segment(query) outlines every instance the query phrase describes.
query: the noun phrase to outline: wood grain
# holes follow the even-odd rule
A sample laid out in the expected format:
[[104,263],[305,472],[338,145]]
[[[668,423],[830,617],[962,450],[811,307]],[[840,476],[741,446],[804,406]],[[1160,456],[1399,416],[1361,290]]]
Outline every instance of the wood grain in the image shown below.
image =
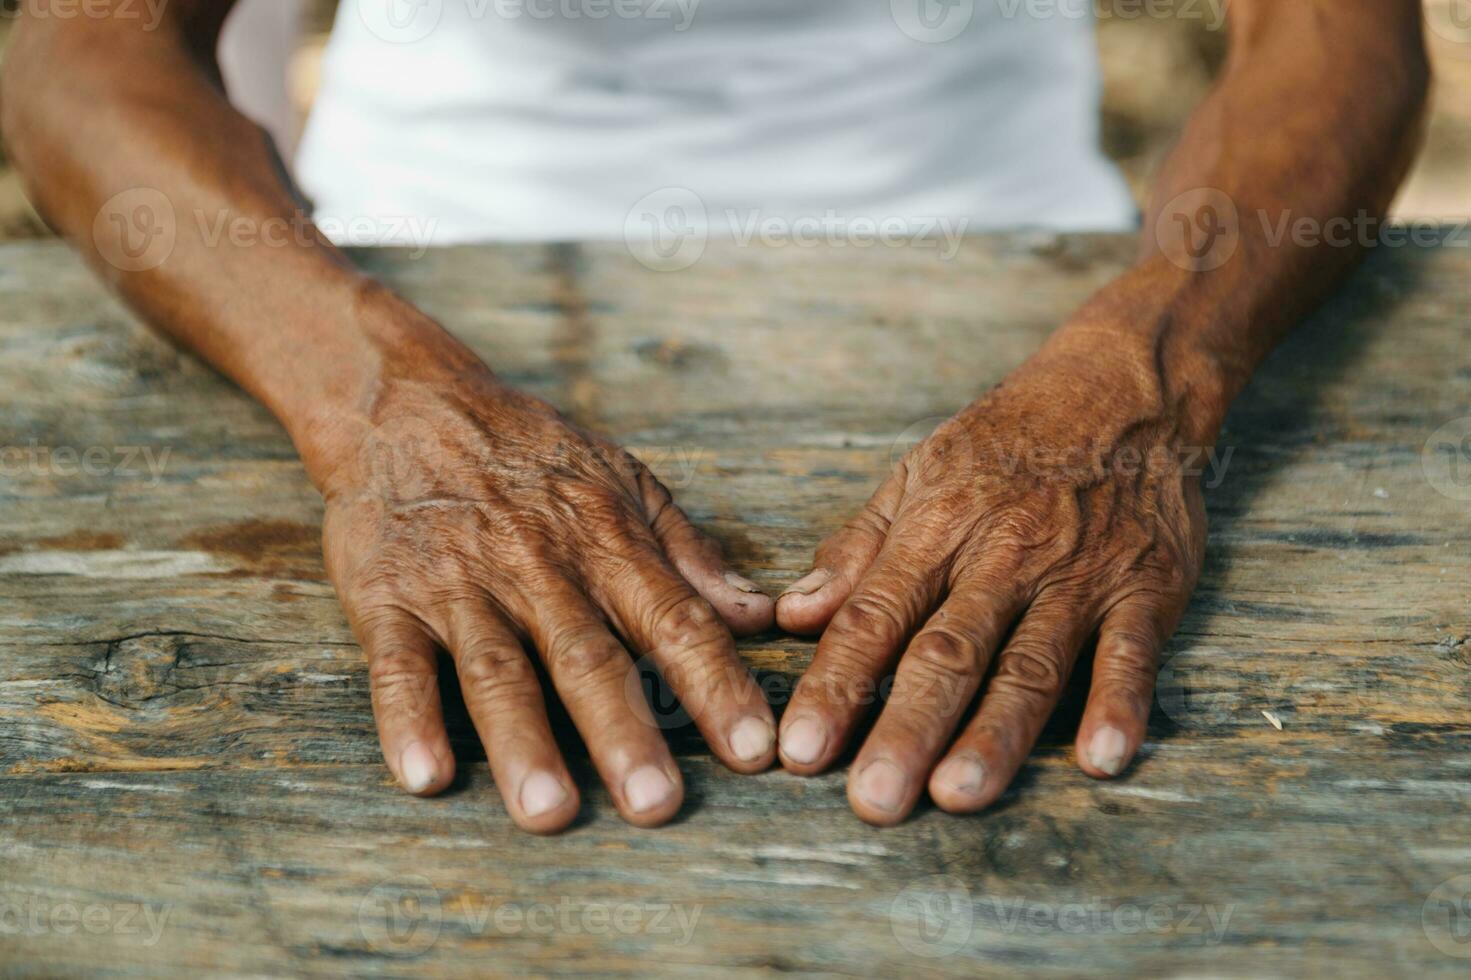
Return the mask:
[[[133,321],[58,244],[0,246],[0,684],[0,972],[23,976],[674,974],[1010,975],[1021,969],[1060,975],[1464,975],[1471,966],[1471,492],[1438,471],[1432,433],[1471,414],[1471,249],[1450,244],[1384,250],[1262,370],[1227,424],[1225,478],[1207,492],[1213,530],[1206,571],[1169,654],[1143,760],[1114,784],[1087,780],[1070,758],[1079,700],[1064,704],[1014,789],[993,812],[962,820],[926,808],[899,829],[873,830],[847,811],[842,775],[735,777],[714,763],[691,730],[673,730],[690,802],[674,826],[643,832],[622,825],[580,760],[586,814],[569,834],[543,841],[509,824],[461,707],[449,710],[463,775],[448,796],[425,802],[398,793],[378,758],[362,661],[323,573],[317,541],[321,507],[280,427],[243,394]],[[1079,301],[1125,266],[1133,244],[1120,237],[1021,235],[971,239],[951,262],[923,250],[711,247],[692,270],[650,273],[615,246],[363,252],[358,258],[442,320],[509,379],[620,439],[648,461],[747,574],[776,589],[802,571],[814,545],[862,502],[900,449],[1020,362]],[[810,658],[812,643],[768,635],[742,648],[778,704]]]

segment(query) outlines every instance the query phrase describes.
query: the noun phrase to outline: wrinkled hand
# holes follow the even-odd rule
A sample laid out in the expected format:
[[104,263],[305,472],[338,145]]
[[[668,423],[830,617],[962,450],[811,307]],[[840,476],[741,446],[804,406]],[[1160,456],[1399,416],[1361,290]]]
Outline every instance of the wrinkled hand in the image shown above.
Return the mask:
[[324,533],[327,567],[369,663],[373,706],[386,763],[407,791],[429,796],[453,779],[454,761],[442,718],[435,663],[440,648],[452,657],[466,702],[511,817],[528,831],[549,832],[564,828],[578,812],[580,798],[550,729],[537,674],[523,644],[536,650],[624,819],[639,825],[661,824],[678,810],[683,794],[680,771],[629,680],[636,656],[647,654],[662,671],[720,760],[741,773],[761,770],[773,762],[775,729],[770,709],[736,654],[732,635],[770,627],[774,603],[751,583],[726,570],[717,545],[694,528],[647,469],[623,450],[575,429],[546,404],[506,389],[487,371],[471,369],[429,381],[398,377],[380,384],[366,417],[345,437],[354,447],[321,483],[327,501]]
[[[886,674],[895,671],[887,702],[851,767],[847,790],[854,812],[871,824],[895,824],[909,813],[926,787],[940,808],[957,813],[984,809],[1003,793],[1030,751],[1089,638],[1098,639],[1091,688],[1076,743],[1079,766],[1091,777],[1120,773],[1143,741],[1159,653],[1184,608],[1202,565],[1205,513],[1178,406],[1170,405],[1148,359],[1050,356],[1025,365],[1002,385],[952,418],[906,456],[858,516],[820,545],[813,570],[778,599],[777,623],[795,633],[823,632],[814,658],[781,721],[780,750],[784,766],[800,774],[819,773],[840,755]],[[956,734],[990,670],[976,713]]]

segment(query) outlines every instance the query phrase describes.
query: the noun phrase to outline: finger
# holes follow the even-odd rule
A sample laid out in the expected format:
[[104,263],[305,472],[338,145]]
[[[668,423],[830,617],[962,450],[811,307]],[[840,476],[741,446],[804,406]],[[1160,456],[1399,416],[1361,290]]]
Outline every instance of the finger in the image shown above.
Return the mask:
[[668,490],[645,470],[640,479],[644,507],[650,526],[663,553],[687,582],[714,607],[731,631],[738,636],[752,635],[771,629],[775,617],[775,601],[750,580],[730,570],[726,564],[719,544],[698,530],[673,502]]
[[981,574],[957,585],[908,646],[900,661],[888,701],[849,771],[848,798],[856,814],[867,822],[883,826],[898,823],[911,811],[926,785],[931,769],[949,742],[967,707],[971,704],[990,661],[1020,606],[1014,585],[998,575]]
[[1140,593],[1119,602],[1106,614],[1100,626],[1089,696],[1076,741],[1076,752],[1080,768],[1094,778],[1109,778],[1122,772],[1144,741],[1161,650],[1178,621],[1182,604],[1153,593]]
[[780,751],[785,768],[802,775],[822,771],[843,750],[857,722],[874,703],[879,681],[891,670],[905,641],[934,607],[941,593],[946,569],[933,567],[933,550],[921,539],[900,545],[897,533],[843,606],[833,616],[818,644],[813,661],[797,686],[780,728]]
[[778,597],[776,611],[777,624],[787,632],[808,635],[822,631],[848,597],[882,550],[903,495],[905,472],[901,466],[890,475],[855,517],[821,544],[817,550],[813,569],[791,585]]
[[624,692],[631,661],[625,648],[612,634],[581,592],[564,580],[548,575],[530,584],[527,593],[535,602],[526,626],[545,663],[552,682],[586,744],[594,764],[623,819],[640,827],[662,824],[677,812],[683,797],[682,777],[657,727],[638,717]]
[[[638,652],[649,655],[717,756],[729,767],[739,772],[755,772],[768,768],[775,758],[775,723],[769,706],[738,654],[731,633],[712,606],[666,563],[654,544],[630,540],[615,544],[617,556],[605,559],[606,569],[592,591],[597,603],[609,612],[620,632]],[[639,685],[627,686],[639,699],[636,709],[645,707]]]
[[1031,750],[1046,721],[1061,696],[1067,678],[1091,627],[1091,619],[1071,596],[1057,593],[1039,598],[1025,614],[997,660],[997,668],[984,692],[978,711],[929,779],[929,791],[938,806],[950,812],[970,812],[987,806],[1002,794]]
[[455,763],[443,722],[437,670],[437,646],[424,625],[406,611],[388,607],[361,612],[350,619],[368,660],[372,705],[385,761],[402,787],[412,794],[427,796],[440,792],[454,779]]
[[473,600],[460,600],[447,608],[439,631],[454,658],[465,704],[485,748],[494,779],[510,814],[519,826],[535,833],[551,833],[565,828],[577,815],[580,801],[549,724],[540,685],[533,666],[509,625],[487,604]]

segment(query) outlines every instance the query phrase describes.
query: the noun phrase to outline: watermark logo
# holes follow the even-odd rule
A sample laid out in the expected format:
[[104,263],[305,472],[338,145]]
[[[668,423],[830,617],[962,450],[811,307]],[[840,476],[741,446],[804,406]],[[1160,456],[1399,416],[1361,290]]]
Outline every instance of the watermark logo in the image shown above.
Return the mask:
[[890,9],[892,18],[901,31],[910,38],[923,43],[941,43],[954,39],[964,31],[972,21],[975,11],[975,0],[890,0]]
[[1238,671],[1221,667],[1230,663],[1231,654],[1220,647],[1190,646],[1171,654],[1160,664],[1156,678],[1155,697],[1162,712],[1175,724],[1186,729],[1205,729],[1232,724],[1253,702]]
[[1238,211],[1232,199],[1222,191],[1212,188],[1196,188],[1178,195],[1166,204],[1156,220],[1154,232],[1161,253],[1179,268],[1194,272],[1211,271],[1225,265],[1235,254],[1240,242],[1240,221]]
[[1471,501],[1471,416],[1463,416],[1447,423],[1436,430],[1422,447],[1421,462],[1425,478],[1432,488],[1449,499],[1464,502]]
[[1471,958],[1471,874],[1462,874],[1446,880],[1433,888],[1422,907],[1422,928],[1427,938],[1434,947],[1447,956],[1464,959]]
[[382,881],[364,896],[358,911],[359,932],[369,947],[380,954],[405,959],[421,956],[435,945],[446,927],[456,936],[501,937],[532,936],[646,936],[668,945],[684,947],[693,940],[704,906],[655,902],[605,902],[564,895],[544,896],[531,901],[514,900],[458,888],[443,902],[440,891],[424,876],[411,875]]
[[675,33],[686,31],[693,22],[700,0],[466,0],[472,18],[487,8],[493,8],[494,15],[509,20],[528,18],[538,20],[556,19],[565,21],[617,19],[626,20],[669,21]]
[[942,261],[953,259],[959,251],[970,219],[941,215],[870,215],[841,213],[836,210],[792,215],[769,213],[757,208],[726,208],[713,214],[699,195],[686,187],[666,187],[642,197],[625,216],[624,241],[629,251],[643,266],[656,271],[678,271],[690,268],[701,258],[711,237],[717,235],[745,248],[754,244],[769,248],[842,248],[907,247],[935,251]]
[[437,484],[441,462],[453,457],[443,446],[436,430],[428,420],[412,416],[395,416],[373,428],[362,441],[359,457],[360,471],[369,481],[370,485],[380,488],[398,502],[419,500],[432,494]]
[[[650,727],[666,731],[679,730],[693,723],[693,717],[675,694],[672,683],[659,668],[650,654],[637,659],[626,674],[624,695],[627,703],[639,720]],[[670,665],[670,670],[678,670],[677,665]],[[688,686],[685,690],[699,690]]]
[[424,39],[437,28],[443,15],[444,0],[354,0],[360,19],[369,31],[381,40],[395,44],[410,44]]
[[149,948],[157,946],[173,912],[171,905],[132,902],[100,903],[57,902],[37,896],[10,896],[0,900],[0,937],[56,935],[68,936],[85,935],[89,936],[112,935]]
[[95,246],[104,261],[123,272],[140,272],[156,269],[166,261],[173,252],[177,237],[176,216],[171,202],[161,191],[145,187],[126,190],[110,198],[99,210],[95,217],[92,233]]
[[92,20],[112,19],[138,22],[144,32],[154,31],[160,26],[168,0],[17,0],[12,4],[0,5],[0,20],[17,18],[24,14],[27,18],[35,20],[53,19],[63,21],[81,18]]
[[1099,895],[1058,903],[992,895],[974,896],[964,882],[952,875],[937,875],[918,880],[901,891],[890,905],[890,924],[895,939],[904,950],[913,955],[931,959],[954,955],[972,944],[977,933],[1013,935],[1168,935],[1203,945],[1217,945],[1225,940],[1236,906],[1169,902],[1113,902]]
[[999,14],[1009,20],[1023,16],[1032,20],[1050,20],[1054,19],[1106,21],[1167,20],[1204,22],[1205,30],[1220,31],[1225,25],[1225,0],[992,0]]
[[969,942],[975,925],[975,910],[970,891],[963,881],[952,875],[935,875],[913,882],[898,893],[891,903],[889,916],[892,934],[901,947],[913,955],[926,958],[938,958],[954,954]]
[[1454,50],[1461,56],[1465,56],[1464,52],[1471,52],[1471,0],[1432,0],[1425,4],[1425,19],[1432,32],[1441,39],[1457,46]]
[[385,955],[408,958],[421,955],[435,944],[439,936],[442,923],[442,910],[439,892],[426,877],[415,875],[378,882],[359,903],[358,920],[360,934],[371,949]]
[[681,271],[694,265],[703,255],[709,236],[709,220],[703,200],[694,191],[681,187],[665,187],[644,196],[631,209],[625,219],[624,240],[629,251],[639,263],[652,270],[664,272]]
[[98,478],[113,476],[131,479],[147,476],[149,486],[156,486],[161,482],[173,447],[133,446],[108,447],[104,446],[42,446],[33,440],[28,446],[0,446],[0,477],[14,478],[23,476],[68,478],[79,476]]

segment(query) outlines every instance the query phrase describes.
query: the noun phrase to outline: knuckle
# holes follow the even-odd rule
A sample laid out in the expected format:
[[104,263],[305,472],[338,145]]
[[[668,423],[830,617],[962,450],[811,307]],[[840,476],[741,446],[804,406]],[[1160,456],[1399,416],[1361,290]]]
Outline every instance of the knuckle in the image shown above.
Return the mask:
[[466,696],[484,699],[494,699],[508,692],[530,676],[530,664],[522,653],[499,643],[478,645],[472,644],[458,666],[457,673]]
[[1096,661],[1094,671],[1094,684],[1112,689],[1120,689],[1132,691],[1145,691],[1152,690],[1157,674],[1156,666],[1153,660],[1141,660],[1129,658]]
[[1099,653],[1103,655],[1100,659],[1126,665],[1148,666],[1152,669],[1157,657],[1156,646],[1150,638],[1140,632],[1128,631],[1120,631],[1109,634],[1101,643]]
[[708,601],[697,595],[691,595],[675,601],[658,619],[653,632],[654,644],[660,648],[680,649],[703,646],[720,640],[719,619],[715,611]]
[[609,636],[578,636],[570,639],[558,647],[558,651],[552,659],[555,667],[570,681],[575,683],[605,674],[624,653],[620,645]]
[[389,657],[376,659],[370,669],[370,680],[373,700],[380,708],[404,710],[414,714],[422,713],[426,709],[431,695],[437,685],[437,678],[416,667]]
[[1040,641],[1020,641],[1012,644],[1001,658],[992,687],[1035,697],[1054,697],[1062,691],[1066,681],[1066,658],[1056,645]]
[[922,710],[921,706],[910,703],[903,705],[904,710],[886,710],[881,721],[881,730],[875,733],[881,740],[885,753],[902,759],[926,755],[925,751],[937,740],[936,727],[932,713]]
[[973,674],[980,671],[980,651],[975,643],[948,630],[932,628],[923,632],[913,641],[904,659],[914,667],[931,674],[946,675]]
[[891,601],[874,593],[854,595],[833,617],[829,628],[839,634],[855,638],[863,637],[886,638],[897,637],[902,631],[902,621],[899,613]]

